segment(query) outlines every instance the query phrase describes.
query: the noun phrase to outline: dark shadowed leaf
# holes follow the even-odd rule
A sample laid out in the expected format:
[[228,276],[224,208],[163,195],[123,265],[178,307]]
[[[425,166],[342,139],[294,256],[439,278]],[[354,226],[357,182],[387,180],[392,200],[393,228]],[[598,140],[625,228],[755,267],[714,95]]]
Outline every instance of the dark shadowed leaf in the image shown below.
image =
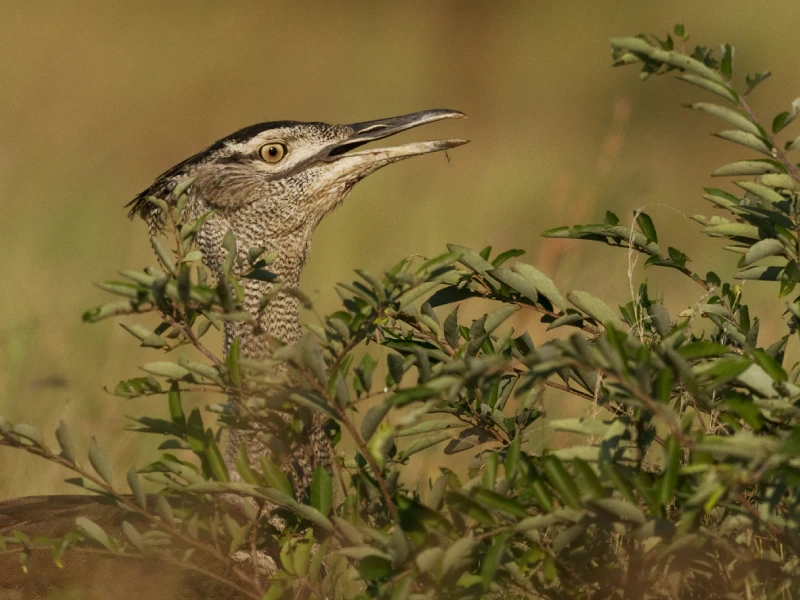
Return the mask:
[[657,243],[658,241],[656,230],[652,220],[648,214],[640,211],[636,216],[636,221],[640,229],[649,242]]

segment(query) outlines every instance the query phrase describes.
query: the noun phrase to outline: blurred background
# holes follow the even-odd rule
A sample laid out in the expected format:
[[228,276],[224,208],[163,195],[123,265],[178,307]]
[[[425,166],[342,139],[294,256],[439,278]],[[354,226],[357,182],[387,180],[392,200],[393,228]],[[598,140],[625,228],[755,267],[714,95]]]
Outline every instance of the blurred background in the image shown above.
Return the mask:
[[[800,93],[800,72],[791,45],[800,17],[800,2],[593,1],[419,2],[101,2],[74,0],[70,2],[4,2],[0,8],[0,214],[0,415],[39,427],[49,438],[61,418],[67,422],[84,448],[91,430],[122,474],[132,462],[144,464],[157,442],[119,431],[128,415],[164,410],[160,400],[126,401],[105,393],[101,387],[140,374],[135,365],[158,359],[112,322],[81,324],[81,311],[108,300],[91,282],[114,277],[121,268],[140,268],[153,262],[143,223],[127,221],[123,205],[165,169],[239,127],[264,120],[289,119],[348,123],[433,108],[459,108],[471,117],[466,121],[444,122],[405,134],[405,138],[466,137],[473,143],[450,152],[407,161],[383,170],[357,186],[346,204],[323,222],[316,235],[302,285],[321,315],[336,308],[335,281],[350,279],[354,267],[380,273],[408,254],[437,255],[449,241],[473,247],[525,248],[525,260],[551,276],[563,291],[578,287],[618,304],[629,300],[627,253],[596,244],[542,239],[539,231],[560,225],[601,221],[607,208],[629,223],[635,209],[645,207],[655,221],[662,246],[673,245],[690,255],[694,270],[731,274],[735,260],[686,216],[712,211],[701,198],[701,186],[731,184],[707,176],[715,167],[747,154],[707,135],[722,124],[680,107],[680,103],[708,99],[703,92],[666,77],[640,84],[635,69],[611,69],[608,37],[643,33],[665,34],[676,23],[685,23],[692,44],[735,43],[737,80],[768,67],[775,74],[754,94],[753,106],[766,122]],[[18,453],[0,449],[0,497],[68,491],[64,472]],[[663,293],[673,315],[696,302],[699,293],[675,273],[654,271],[644,273]],[[763,338],[776,334],[782,309],[769,285],[747,284],[746,297],[767,315],[761,330]],[[543,326],[521,316],[513,323],[542,339]],[[556,396],[550,398],[551,412],[572,410]],[[466,322],[481,306],[467,306],[461,313]]]

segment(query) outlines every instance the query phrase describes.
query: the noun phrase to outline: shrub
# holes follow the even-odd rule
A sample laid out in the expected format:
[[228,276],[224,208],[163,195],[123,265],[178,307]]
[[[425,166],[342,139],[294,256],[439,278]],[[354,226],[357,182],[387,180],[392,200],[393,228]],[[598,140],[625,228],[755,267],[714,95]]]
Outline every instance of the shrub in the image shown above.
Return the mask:
[[[734,279],[774,282],[787,329],[778,339],[759,339],[759,318],[745,304],[741,286],[714,273],[695,273],[685,253],[664,243],[649,215],[637,210],[630,226],[609,211],[603,223],[554,228],[543,236],[602,242],[646,258],[645,267],[674,269],[698,285],[689,310],[672,316],[644,280],[634,300],[616,310],[585,291],[562,293],[548,276],[518,259],[522,251],[477,251],[454,245],[432,260],[404,259],[381,277],[357,270],[358,280],[338,287],[343,306],[309,331],[298,345],[277,348],[268,362],[247,361],[233,348],[226,360],[204,345],[204,333],[230,319],[247,319],[236,280],[213,282],[192,242],[201,222],[171,228],[171,240],[156,247],[165,270],[123,271],[124,281],[104,282],[102,289],[123,299],[86,312],[86,322],[153,313],[160,321],[155,329],[125,320],[124,329],[165,358],[142,366],[147,375],[120,382],[113,393],[126,397],[165,395],[170,417],[138,417],[134,430],[162,437],[160,460],[128,473],[129,490],[112,488],[109,462],[97,446],[89,448],[89,468],[80,464],[65,423],[56,432],[59,450],[51,449],[34,427],[0,420],[0,443],[33,453],[76,472],[74,482],[130,515],[117,536],[79,517],[74,532],[54,540],[32,540],[19,532],[0,541],[25,560],[40,548],[53,549],[55,560],[86,547],[100,554],[159,558],[175,569],[212,574],[220,585],[244,598],[468,598],[503,594],[536,598],[789,598],[798,592],[798,485],[800,481],[800,364],[785,365],[786,346],[798,327],[800,299],[792,294],[800,278],[800,170],[788,157],[800,138],[781,143],[775,138],[797,117],[800,99],[766,125],[751,111],[747,97],[770,73],[747,76],[743,90],[732,86],[734,48],[678,50],[689,39],[680,25],[663,41],[642,36],[612,39],[614,65],[640,64],[642,78],[670,73],[716,97],[688,107],[719,118],[730,128],[716,135],[760,155],[720,167],[712,175],[735,178],[737,193],[707,187],[702,196],[719,210],[715,217],[694,216],[706,236],[724,239],[738,261]],[[217,446],[222,432],[266,419],[271,410],[321,412],[338,455],[334,477],[318,469],[308,490],[293,489],[285,474],[266,458],[257,471],[242,450],[238,464],[242,482],[231,482]],[[531,452],[531,441],[548,387],[562,390],[599,407],[595,417],[550,420],[549,427],[586,436],[582,445]],[[249,422],[234,419],[224,403],[208,407],[221,417],[212,427],[196,408],[185,415],[181,398],[198,389],[246,399]],[[469,457],[463,473],[444,468],[436,481],[416,481],[408,468],[429,447]],[[554,336],[536,347],[529,335],[504,325],[517,310],[536,312]],[[233,494],[277,505],[286,525],[279,531],[254,509],[235,514],[228,500]],[[237,551],[257,559],[260,552],[276,557],[279,571],[268,578],[233,561]],[[470,323],[459,318],[459,302],[476,297],[494,301],[495,309]],[[252,251],[250,277],[268,276],[270,258]],[[200,350],[204,362],[170,357],[186,345]],[[385,378],[377,376],[376,346],[388,353]],[[153,499],[144,494],[142,479],[158,488]],[[178,215],[185,197],[178,189],[173,209]],[[297,417],[293,425],[300,436],[308,423]]]

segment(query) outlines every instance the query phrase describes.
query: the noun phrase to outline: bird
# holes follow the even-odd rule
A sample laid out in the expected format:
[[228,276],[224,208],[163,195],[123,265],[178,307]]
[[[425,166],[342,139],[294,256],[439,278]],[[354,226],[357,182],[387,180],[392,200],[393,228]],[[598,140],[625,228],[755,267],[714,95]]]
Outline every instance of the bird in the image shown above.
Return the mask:
[[[224,328],[223,355],[238,338],[242,356],[258,361],[269,357],[275,343],[294,344],[301,340],[300,299],[289,290],[299,287],[301,271],[309,255],[312,235],[323,218],[343,203],[356,183],[383,167],[408,158],[452,149],[468,142],[463,139],[424,141],[372,148],[363,146],[432,122],[466,117],[460,110],[434,109],[388,118],[338,125],[316,122],[282,121],[264,122],[241,128],[167,170],[127,205],[129,216],[145,220],[152,236],[162,235],[168,222],[162,203],[169,200],[176,188],[189,182],[181,220],[188,223],[210,213],[195,237],[206,267],[219,278],[227,255],[224,239],[232,234],[238,257],[231,275],[239,279],[243,292],[243,307],[254,321],[227,321]],[[51,536],[65,533],[73,526],[75,515],[88,514],[113,531],[120,526],[120,510],[83,496],[40,496],[0,502],[0,536],[16,529]],[[330,470],[332,458],[329,441],[322,427],[311,427],[309,435],[281,454],[279,465],[298,490],[304,490],[317,466]],[[265,443],[257,430],[231,429],[222,455],[230,473],[236,477],[235,455],[242,444],[255,465],[261,456],[275,457],[275,448]],[[265,310],[259,310],[259,303],[276,283],[242,277],[248,251],[254,247],[276,256],[269,268],[284,286],[271,299]],[[28,598],[34,598],[41,585],[26,588],[26,580],[15,557],[0,554],[0,592],[12,582]],[[67,568],[66,578],[76,583],[100,574],[96,567],[80,559],[72,572]],[[170,597],[191,598],[197,583],[170,582],[166,585],[177,591]],[[57,569],[51,580],[62,587],[65,574]],[[242,409],[235,397],[230,399],[234,412]],[[124,563],[111,566],[117,574]],[[46,560],[37,565],[47,570]]]
[[[341,204],[358,181],[388,164],[423,154],[451,149],[465,142],[459,139],[409,143],[390,147],[358,150],[361,146],[427,123],[466,116],[458,111],[440,109],[345,125],[283,121],[261,123],[240,129],[163,173],[129,204],[129,217],[143,217],[154,236],[165,228],[165,213],[151,198],[167,200],[178,185],[192,177],[183,214],[188,223],[213,210],[196,237],[205,264],[219,279],[227,253],[222,244],[227,232],[234,234],[240,264],[247,265],[246,256],[250,248],[259,248],[277,257],[269,267],[286,289],[299,288],[301,271],[309,255],[312,234],[323,218]],[[229,321],[225,323],[223,349],[225,356],[234,340],[239,337],[242,356],[259,361],[268,357],[272,339],[285,344],[296,344],[302,335],[299,297],[286,291],[277,292],[263,311],[258,310],[260,301],[274,284],[256,279],[241,279],[244,308],[257,322]],[[316,423],[305,443],[292,445],[291,452],[283,452],[282,467],[300,492],[308,486],[312,472],[318,465],[330,471],[331,456],[325,431]],[[267,447],[257,429],[231,429],[223,456],[229,471],[237,479],[235,459],[242,443],[255,467],[260,457],[277,455],[276,448]],[[242,408],[233,396],[232,407]],[[240,277],[244,266],[232,273]]]

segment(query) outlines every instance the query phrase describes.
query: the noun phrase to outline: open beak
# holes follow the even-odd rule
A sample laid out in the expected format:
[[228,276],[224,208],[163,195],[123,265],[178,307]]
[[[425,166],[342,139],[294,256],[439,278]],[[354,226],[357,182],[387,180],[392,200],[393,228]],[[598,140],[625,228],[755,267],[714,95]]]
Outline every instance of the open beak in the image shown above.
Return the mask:
[[370,142],[376,141],[425,124],[446,119],[466,118],[465,114],[456,110],[435,109],[389,118],[351,124],[352,134],[331,148],[326,158],[326,162],[348,159],[363,163],[370,163],[375,168],[409,157],[434,152],[446,150],[465,144],[469,140],[453,139],[408,143],[394,146],[374,148],[352,152],[352,150]]

